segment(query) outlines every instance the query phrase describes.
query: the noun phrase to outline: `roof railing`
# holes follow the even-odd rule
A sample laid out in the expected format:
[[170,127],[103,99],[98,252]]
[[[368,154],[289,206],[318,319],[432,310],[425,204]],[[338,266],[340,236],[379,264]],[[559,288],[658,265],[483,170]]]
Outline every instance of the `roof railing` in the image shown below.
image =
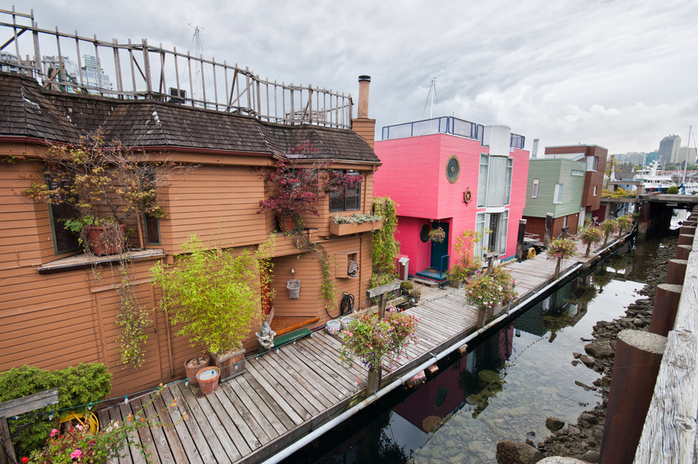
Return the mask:
[[119,43],[115,38],[110,42],[79,36],[77,32],[71,34],[39,28],[34,19],[33,11],[29,14],[17,12],[13,9],[0,11],[0,70],[34,77],[43,87],[66,93],[98,95],[118,99],[164,101],[224,112],[248,115],[263,121],[288,125],[307,124],[346,129],[351,128],[352,106],[352,95],[308,86],[281,83],[261,78],[245,68],[191,54],[152,45],[145,38],[139,43]]

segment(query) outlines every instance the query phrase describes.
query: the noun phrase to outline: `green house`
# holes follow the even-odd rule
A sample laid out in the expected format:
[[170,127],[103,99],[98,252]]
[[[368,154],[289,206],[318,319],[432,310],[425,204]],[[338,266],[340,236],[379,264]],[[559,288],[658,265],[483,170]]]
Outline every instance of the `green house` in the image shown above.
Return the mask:
[[582,200],[585,181],[586,167],[585,161],[574,161],[562,158],[541,158],[530,160],[526,196],[526,205],[523,211],[523,219],[527,219],[526,233],[534,235],[543,240],[545,229],[546,214],[553,213],[553,225],[551,231],[551,236],[558,236],[561,232],[563,227],[568,227],[568,233],[576,234],[580,225],[580,212],[582,208]]

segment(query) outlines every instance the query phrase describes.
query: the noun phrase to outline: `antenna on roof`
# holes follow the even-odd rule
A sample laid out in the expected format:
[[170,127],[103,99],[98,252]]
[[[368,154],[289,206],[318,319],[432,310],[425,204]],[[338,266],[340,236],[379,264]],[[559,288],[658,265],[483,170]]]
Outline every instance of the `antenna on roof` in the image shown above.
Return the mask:
[[436,101],[436,94],[435,83],[436,77],[434,77],[431,82],[430,89],[429,89],[423,113],[423,115],[426,111],[427,103],[430,107],[429,119],[433,119],[433,111],[434,105]]

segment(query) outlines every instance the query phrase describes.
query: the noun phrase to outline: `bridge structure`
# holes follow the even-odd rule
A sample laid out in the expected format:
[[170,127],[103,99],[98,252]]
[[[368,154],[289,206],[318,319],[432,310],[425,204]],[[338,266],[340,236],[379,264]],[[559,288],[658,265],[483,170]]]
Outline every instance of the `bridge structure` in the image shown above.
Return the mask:
[[638,224],[638,239],[643,240],[655,235],[665,232],[669,229],[674,210],[679,209],[692,210],[698,203],[698,195],[687,195],[665,194],[654,193],[640,195],[636,200],[639,207],[640,216]]

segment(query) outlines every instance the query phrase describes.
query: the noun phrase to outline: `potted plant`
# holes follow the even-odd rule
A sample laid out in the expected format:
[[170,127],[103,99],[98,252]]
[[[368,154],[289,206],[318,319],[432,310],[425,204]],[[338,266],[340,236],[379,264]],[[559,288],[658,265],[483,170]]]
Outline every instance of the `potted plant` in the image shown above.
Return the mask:
[[399,359],[403,351],[409,344],[417,342],[416,331],[418,319],[414,316],[402,312],[398,312],[393,306],[386,311],[386,317],[381,320],[378,314],[361,314],[349,324],[348,328],[341,332],[341,345],[339,349],[340,357],[345,367],[351,367],[354,357],[358,358],[369,370],[367,382],[367,394],[371,394],[380,388],[381,374],[381,363],[384,356],[389,355]]
[[330,225],[330,233],[339,236],[377,230],[382,227],[382,216],[369,213],[365,214],[354,213],[354,214],[347,216],[337,214],[333,215]]
[[199,371],[203,368],[210,366],[210,357],[204,354],[198,354],[190,358],[185,361],[184,366],[187,378],[190,384],[197,385],[198,383],[196,376]]
[[216,366],[212,366],[210,367],[206,367],[198,371],[196,375],[196,379],[202,391],[205,395],[209,395],[217,390],[218,385],[221,374],[220,368]]
[[[118,253],[124,248],[125,219],[132,217],[139,217],[144,214],[154,217],[163,217],[165,213],[158,200],[157,185],[161,186],[174,172],[185,168],[170,161],[150,161],[144,153],[122,145],[117,141],[107,143],[100,131],[93,135],[81,137],[79,143],[69,144],[49,143],[48,148],[38,153],[44,165],[44,177],[34,183],[24,192],[30,199],[54,205],[64,204],[73,211],[73,216],[65,221],[65,228],[80,234],[80,240],[86,251],[97,255]],[[136,220],[139,247],[145,247],[141,221]]]
[[482,312],[486,311],[493,312],[496,307],[505,305],[516,298],[517,294],[515,290],[515,281],[509,272],[504,270],[502,266],[496,266],[490,272],[486,269],[482,269],[476,272],[467,282],[465,288],[466,301],[474,305]]
[[618,221],[614,218],[609,218],[601,224],[600,227],[604,234],[604,239],[603,246],[606,246],[609,238],[614,232],[618,230]]
[[576,246],[575,242],[569,239],[555,239],[549,243],[547,251],[547,259],[550,260],[555,259],[557,260],[553,278],[557,278],[559,275],[562,261],[576,255]]
[[429,240],[436,243],[442,243],[446,237],[446,233],[442,227],[438,227],[436,228],[432,228],[429,232]]
[[[317,207],[322,194],[339,191],[361,182],[363,177],[330,170],[330,163],[320,163],[302,164],[290,158],[302,158],[306,155],[311,155],[318,151],[311,143],[306,141],[291,149],[291,157],[277,157],[274,168],[266,170],[259,170],[260,176],[265,182],[271,193],[269,197],[259,201],[260,213],[265,210],[270,210],[276,213],[280,228],[284,232],[294,232],[303,228],[305,214],[319,215]],[[323,185],[321,190],[321,176]]]
[[579,236],[581,241],[586,245],[585,258],[589,256],[592,244],[599,243],[603,238],[604,234],[602,230],[597,227],[593,226],[588,226],[581,230]]
[[628,214],[629,215],[624,215],[617,218],[619,237],[632,228],[633,222],[632,216]]
[[245,368],[245,353],[241,343],[253,328],[260,324],[263,316],[259,287],[261,279],[270,279],[271,269],[270,258],[273,248],[273,239],[268,240],[254,253],[245,250],[237,254],[221,249],[205,249],[197,235],[181,246],[187,254],[180,256],[175,264],[171,266],[160,263],[151,269],[154,281],[164,292],[159,306],[173,316],[169,322],[182,325],[177,335],[188,336],[192,346],[203,345],[211,355],[214,362],[221,370],[220,379],[225,380],[243,372]]

